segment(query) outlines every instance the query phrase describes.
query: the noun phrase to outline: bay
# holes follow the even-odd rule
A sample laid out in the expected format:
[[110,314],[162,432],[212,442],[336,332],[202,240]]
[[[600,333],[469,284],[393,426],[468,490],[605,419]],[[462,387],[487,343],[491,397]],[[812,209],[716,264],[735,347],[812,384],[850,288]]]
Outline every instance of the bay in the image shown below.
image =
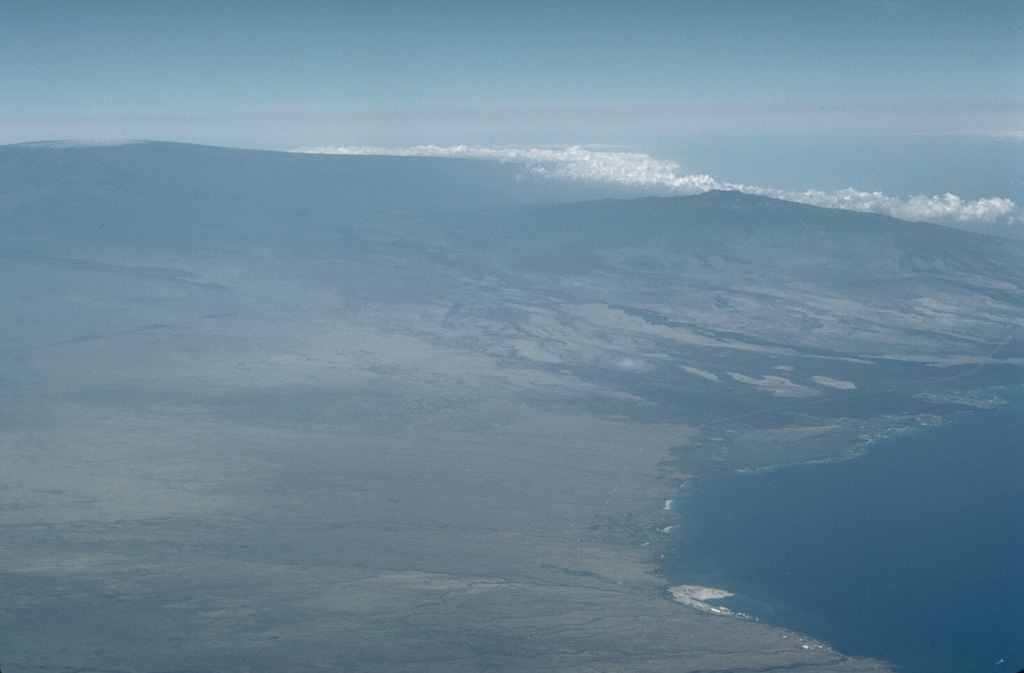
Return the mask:
[[1007,402],[998,409],[954,416],[948,424],[919,429],[876,442],[863,456],[844,462],[790,466],[760,473],[711,475],[696,481],[674,505],[687,518],[677,550],[667,558],[664,572],[672,584],[697,584],[725,589],[737,595],[723,605],[825,642],[845,654],[877,657],[897,664],[906,673],[951,673],[965,671],[1016,671],[1024,667],[1024,387],[994,391]]

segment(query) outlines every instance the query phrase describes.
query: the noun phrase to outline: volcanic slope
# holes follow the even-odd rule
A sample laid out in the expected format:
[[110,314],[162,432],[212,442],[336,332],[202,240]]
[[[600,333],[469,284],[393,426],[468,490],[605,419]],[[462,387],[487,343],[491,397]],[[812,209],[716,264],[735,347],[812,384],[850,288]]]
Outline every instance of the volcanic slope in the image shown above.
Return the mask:
[[513,166],[464,160],[296,155],[153,143],[99,147],[46,144],[0,147],[0,310],[5,317],[0,345],[0,524],[2,531],[0,654],[6,667],[38,670],[583,671],[889,670],[762,624],[706,614],[673,601],[656,569],[672,514],[661,509],[687,474],[843,456],[868,438],[990,403],[967,391],[1021,380],[1024,252],[1015,242],[878,216],[826,210],[739,194],[581,201],[610,191],[532,177]]

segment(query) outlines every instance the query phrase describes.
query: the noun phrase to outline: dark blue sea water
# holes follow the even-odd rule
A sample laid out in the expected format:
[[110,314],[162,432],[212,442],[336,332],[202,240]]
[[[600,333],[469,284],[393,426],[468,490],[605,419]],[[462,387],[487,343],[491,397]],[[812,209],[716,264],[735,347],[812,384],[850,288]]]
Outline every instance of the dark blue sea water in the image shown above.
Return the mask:
[[840,463],[793,466],[755,474],[718,475],[702,479],[675,505],[687,518],[678,552],[664,570],[672,584],[700,584],[729,590],[739,594],[730,607],[827,642],[845,654],[871,656],[891,661],[908,673],[1015,672],[1024,668],[1024,387],[997,391],[1008,403],[999,409],[955,416],[948,425],[923,428],[873,444],[865,456]]

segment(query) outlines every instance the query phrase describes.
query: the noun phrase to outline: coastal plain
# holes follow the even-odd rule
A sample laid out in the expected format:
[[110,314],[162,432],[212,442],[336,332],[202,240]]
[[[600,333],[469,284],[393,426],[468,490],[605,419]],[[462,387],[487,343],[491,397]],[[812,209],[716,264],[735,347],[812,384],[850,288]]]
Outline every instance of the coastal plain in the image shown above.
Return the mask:
[[685,541],[685,521],[664,507],[688,479],[713,470],[756,470],[789,463],[848,458],[876,438],[995,404],[972,390],[1019,382],[1024,361],[1024,246],[1010,241],[871,215],[826,210],[733,193],[604,200],[569,190],[563,204],[548,184],[518,184],[511,166],[486,177],[491,201],[444,203],[446,184],[464,185],[476,162],[302,156],[145,143],[101,148],[0,147],[0,169],[8,187],[0,207],[0,304],[4,313],[0,423],[0,662],[10,671],[889,671],[886,663],[848,656],[796,633],[678,603],[659,572],[662,556]]

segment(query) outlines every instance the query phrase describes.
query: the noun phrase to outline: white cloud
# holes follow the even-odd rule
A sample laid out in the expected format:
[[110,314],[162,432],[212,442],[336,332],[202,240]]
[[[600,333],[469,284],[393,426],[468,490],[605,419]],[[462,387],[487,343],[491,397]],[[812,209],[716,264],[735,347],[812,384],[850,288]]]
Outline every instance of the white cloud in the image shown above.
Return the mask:
[[803,192],[793,192],[781,190],[757,190],[753,188],[750,192],[787,200],[819,206],[883,214],[911,221],[921,221],[942,224],[966,224],[974,222],[991,224],[1000,222],[1011,223],[1020,210],[1015,203],[1008,199],[995,197],[966,201],[951,193],[940,196],[917,195],[904,200],[877,192],[863,192],[852,189],[846,189],[831,193],[814,190]]
[[1011,224],[1019,219],[1020,209],[1012,200],[996,197],[967,201],[953,194],[931,196],[919,195],[903,199],[876,192],[864,192],[850,188],[833,192],[810,190],[801,192],[725,182],[700,174],[680,174],[680,166],[675,162],[656,159],[644,153],[591,150],[577,146],[557,148],[498,148],[460,145],[450,146],[422,145],[402,148],[368,147],[332,147],[302,148],[296,151],[310,153],[407,156],[424,156],[487,159],[522,164],[526,172],[549,177],[612,183],[645,188],[660,188],[687,195],[716,190],[731,190],[823,207],[882,214],[912,221],[921,221],[968,228],[978,224]]

